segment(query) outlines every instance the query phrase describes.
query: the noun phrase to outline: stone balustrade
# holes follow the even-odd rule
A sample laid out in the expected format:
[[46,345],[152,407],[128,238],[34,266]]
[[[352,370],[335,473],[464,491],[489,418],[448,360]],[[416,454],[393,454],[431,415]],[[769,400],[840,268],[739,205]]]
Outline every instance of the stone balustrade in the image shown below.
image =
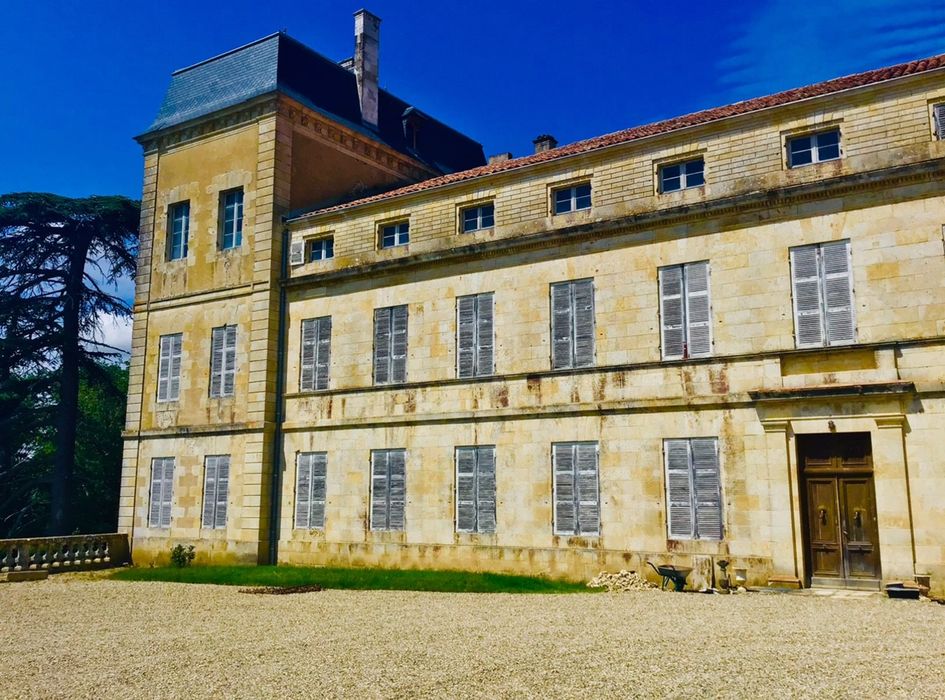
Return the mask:
[[45,570],[50,572],[87,570],[121,565],[130,562],[130,552],[127,534],[109,533],[100,534],[11,539],[0,540],[0,573],[36,570]]

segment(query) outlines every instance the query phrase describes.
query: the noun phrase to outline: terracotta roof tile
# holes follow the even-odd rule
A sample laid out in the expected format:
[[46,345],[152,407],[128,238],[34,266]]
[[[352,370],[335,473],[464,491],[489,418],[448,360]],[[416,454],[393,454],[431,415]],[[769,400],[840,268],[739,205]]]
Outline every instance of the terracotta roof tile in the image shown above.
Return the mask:
[[936,56],[838,78],[728,105],[648,124],[577,142],[539,153],[436,177],[370,196],[350,201],[300,215],[298,219],[342,210],[435,188],[559,159],[693,126],[705,124],[727,118],[881,82],[888,80],[945,68],[945,53]]

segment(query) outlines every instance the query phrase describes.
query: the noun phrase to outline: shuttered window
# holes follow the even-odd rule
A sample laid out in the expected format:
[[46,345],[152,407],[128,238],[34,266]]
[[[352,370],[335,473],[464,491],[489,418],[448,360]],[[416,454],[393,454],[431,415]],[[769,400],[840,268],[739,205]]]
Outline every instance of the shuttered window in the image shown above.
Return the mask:
[[600,508],[598,466],[598,444],[594,442],[579,442],[575,443],[553,443],[554,501],[554,533],[562,535],[580,535],[595,536],[599,534],[600,524]]
[[239,188],[220,193],[220,215],[221,227],[220,244],[222,250],[238,247],[242,244],[243,218],[243,189]]
[[378,385],[404,383],[406,380],[408,307],[404,305],[375,309],[374,320],[374,384]]
[[226,527],[230,459],[229,455],[219,455],[205,457],[205,476],[202,527],[206,529],[221,529]]
[[222,397],[235,395],[236,355],[237,326],[229,325],[212,329],[211,346],[210,391],[210,397]]
[[717,438],[694,438],[690,439],[668,439],[664,441],[664,452],[666,471],[666,494],[668,533],[669,539],[695,539],[722,540],[722,507]]
[[371,530],[403,531],[405,524],[406,478],[405,470],[406,452],[401,448],[391,450],[374,450],[371,454],[371,507],[370,524]]
[[496,467],[494,446],[456,447],[456,529],[460,532],[494,533],[496,529]]
[[327,452],[311,452],[309,453],[299,453],[297,459],[296,499],[295,508],[295,529],[323,529],[325,521],[327,465]]
[[494,326],[493,322],[494,300],[493,292],[457,297],[457,376],[461,378],[492,375],[494,371]]
[[937,104],[933,106],[933,124],[935,136],[939,140],[945,140],[945,104]]
[[175,460],[173,457],[160,457],[152,459],[152,465],[149,508],[148,526],[152,528],[169,528],[171,523],[171,510],[173,490],[173,476]]
[[709,261],[703,261],[659,268],[660,305],[662,338],[662,357],[667,360],[710,356],[712,352],[711,305],[709,282]]
[[160,336],[158,371],[158,382],[157,401],[177,401],[179,397],[182,350],[182,334]]
[[792,275],[796,346],[800,348],[850,344],[856,342],[856,334],[852,269],[849,240],[791,248],[791,271]]
[[329,386],[330,354],[331,346],[331,316],[327,316],[318,318],[303,320],[301,326],[301,344],[300,391],[316,391],[327,390]]
[[188,249],[190,205],[188,200],[171,205],[168,214],[169,223],[167,255],[169,260],[183,259],[187,257]]
[[594,294],[593,280],[589,279],[551,284],[552,369],[572,368],[593,366],[595,361],[595,339]]

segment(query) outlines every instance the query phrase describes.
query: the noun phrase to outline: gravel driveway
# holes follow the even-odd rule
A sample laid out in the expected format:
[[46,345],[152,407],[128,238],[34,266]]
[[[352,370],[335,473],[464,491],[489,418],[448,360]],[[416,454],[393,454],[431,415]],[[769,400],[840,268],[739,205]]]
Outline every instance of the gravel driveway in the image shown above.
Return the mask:
[[945,695],[945,606],[906,601],[822,598],[758,593],[730,596],[646,592],[618,594],[522,595],[331,591],[285,596],[245,595],[230,587],[157,583],[133,583],[58,577],[43,582],[0,585],[0,697],[354,697],[516,697],[787,697],[791,696],[938,697]]

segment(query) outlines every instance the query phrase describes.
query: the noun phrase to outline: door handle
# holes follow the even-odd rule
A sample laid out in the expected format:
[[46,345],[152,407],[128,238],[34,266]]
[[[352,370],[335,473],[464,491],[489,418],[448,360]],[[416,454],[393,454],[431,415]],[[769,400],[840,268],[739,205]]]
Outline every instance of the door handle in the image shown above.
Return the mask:
[[862,511],[856,510],[854,513],[854,526],[857,528],[862,528]]
[[827,512],[825,508],[821,507],[819,510],[819,519],[821,525],[827,525]]

